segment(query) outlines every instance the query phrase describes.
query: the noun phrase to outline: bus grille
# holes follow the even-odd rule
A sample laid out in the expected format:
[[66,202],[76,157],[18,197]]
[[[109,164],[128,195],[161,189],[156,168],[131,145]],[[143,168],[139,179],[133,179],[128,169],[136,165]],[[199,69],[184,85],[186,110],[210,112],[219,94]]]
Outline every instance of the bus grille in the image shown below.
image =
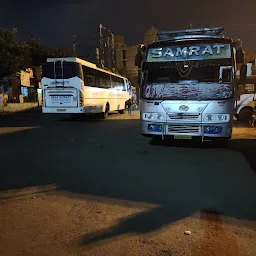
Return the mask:
[[199,134],[200,128],[199,126],[192,126],[176,125],[169,125],[168,127],[168,131],[169,133],[180,134]]
[[168,115],[169,119],[172,120],[198,120],[200,116],[200,113],[171,113],[169,114]]

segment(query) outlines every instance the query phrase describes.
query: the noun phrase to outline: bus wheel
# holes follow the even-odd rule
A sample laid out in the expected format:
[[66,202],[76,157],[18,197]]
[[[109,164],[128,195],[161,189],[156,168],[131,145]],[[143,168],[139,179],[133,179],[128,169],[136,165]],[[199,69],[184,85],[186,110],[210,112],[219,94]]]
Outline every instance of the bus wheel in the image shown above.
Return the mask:
[[103,119],[107,118],[109,113],[109,105],[107,104],[105,108],[105,112],[104,112],[101,114]]
[[238,120],[242,122],[248,122],[251,118],[253,113],[253,109],[251,108],[243,108],[240,112],[238,116]]
[[125,112],[124,108],[123,110],[119,110],[120,115],[121,114],[124,114]]

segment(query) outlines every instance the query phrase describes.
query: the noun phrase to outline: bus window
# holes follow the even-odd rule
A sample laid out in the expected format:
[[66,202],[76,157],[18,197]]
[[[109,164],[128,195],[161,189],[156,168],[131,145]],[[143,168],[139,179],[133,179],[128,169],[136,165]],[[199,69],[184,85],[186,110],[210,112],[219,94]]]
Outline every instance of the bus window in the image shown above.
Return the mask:
[[96,86],[95,79],[95,75],[93,71],[94,71],[94,70],[88,67],[84,66],[83,65],[83,70],[84,82],[85,86],[95,87]]
[[106,73],[101,73],[101,87],[103,88],[107,88],[107,89],[111,88],[111,86],[110,75]]
[[110,88],[111,86],[110,79],[110,75],[106,73],[84,66],[83,67],[83,73],[85,86],[95,87],[100,88]]
[[87,86],[88,86],[92,87],[94,83],[94,77],[89,75],[85,75],[84,78],[84,85]]
[[119,77],[112,76],[112,88],[113,88],[120,91],[126,91],[126,86],[124,81],[125,80]]

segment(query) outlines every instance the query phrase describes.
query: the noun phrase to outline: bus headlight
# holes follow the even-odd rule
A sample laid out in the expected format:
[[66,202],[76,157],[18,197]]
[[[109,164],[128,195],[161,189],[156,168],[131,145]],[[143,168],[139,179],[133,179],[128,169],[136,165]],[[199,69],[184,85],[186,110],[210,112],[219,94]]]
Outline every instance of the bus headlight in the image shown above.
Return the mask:
[[154,119],[154,115],[150,113],[149,114],[145,114],[145,118],[150,120],[153,119]]
[[224,121],[229,120],[229,115],[225,114],[218,114],[217,116],[217,120],[220,121]]
[[164,115],[161,113],[143,113],[142,115],[142,119],[145,120],[157,120],[155,121],[160,120],[158,121],[163,120]]
[[163,115],[161,113],[157,113],[156,112],[155,117],[157,120],[162,120],[163,119]]
[[230,115],[228,114],[206,114],[204,120],[206,122],[214,123],[215,122],[229,122],[230,120]]
[[208,121],[212,121],[212,119],[213,115],[210,114],[206,115],[207,122]]

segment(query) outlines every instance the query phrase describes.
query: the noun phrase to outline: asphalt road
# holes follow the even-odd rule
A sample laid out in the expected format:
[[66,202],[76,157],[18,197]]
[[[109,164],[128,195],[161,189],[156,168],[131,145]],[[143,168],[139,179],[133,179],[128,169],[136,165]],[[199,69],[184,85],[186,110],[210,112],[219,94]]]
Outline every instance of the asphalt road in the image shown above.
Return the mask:
[[[106,120],[94,120],[74,121],[67,116],[45,115],[36,113],[0,116],[0,237],[0,255],[62,255],[198,255],[227,255],[256,256],[256,250],[256,134],[256,129],[236,125],[233,138],[227,148],[219,148],[213,145],[183,142],[160,145],[151,145],[150,140],[140,135],[138,113],[132,116],[113,114]],[[191,235],[184,235],[184,231],[191,231]]]

